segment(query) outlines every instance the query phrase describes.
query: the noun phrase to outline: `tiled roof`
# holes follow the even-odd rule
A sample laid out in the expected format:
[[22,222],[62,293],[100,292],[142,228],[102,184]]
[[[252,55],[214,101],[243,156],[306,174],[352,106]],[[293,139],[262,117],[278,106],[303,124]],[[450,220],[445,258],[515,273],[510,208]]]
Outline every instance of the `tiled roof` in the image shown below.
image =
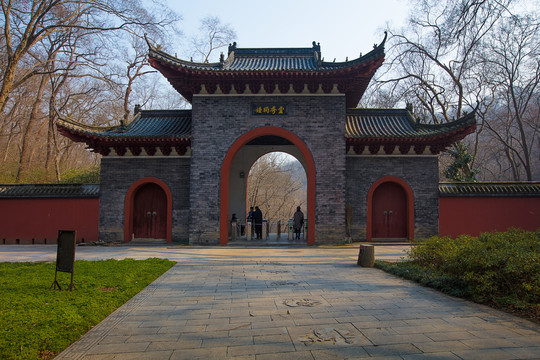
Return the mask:
[[[386,154],[398,152],[404,155],[410,153],[411,149],[417,154],[422,154],[428,151],[432,154],[438,154],[453,143],[475,130],[475,114],[470,114],[459,120],[447,124],[431,125],[416,123],[407,109],[347,109],[345,135],[348,153],[351,148],[359,155],[365,152],[366,146],[370,154],[377,154],[382,145]],[[170,154],[173,147],[179,155],[184,155],[191,144],[191,110],[157,110],[153,111],[142,111],[126,126],[101,127],[85,125],[67,120],[60,120],[57,124],[60,132],[74,141],[86,143],[89,149],[106,156],[114,149],[116,154],[122,156],[129,150],[132,155],[139,156],[143,147],[147,155],[154,155],[158,147],[165,156]]]
[[65,120],[61,120],[57,125],[80,135],[86,134],[95,137],[112,140],[118,140],[161,139],[169,139],[173,138],[182,139],[188,139],[191,135],[191,110],[153,110],[149,111],[141,110],[130,123],[124,126],[102,127],[89,126]]
[[348,109],[346,113],[346,128],[345,135],[347,146],[347,154],[352,149],[356,155],[370,154],[372,155],[381,154],[381,147],[385,155],[429,154],[436,155],[443,151],[475,130],[476,124],[474,113],[469,114],[460,119],[448,123],[432,125],[417,123],[407,109]]
[[275,49],[276,51],[272,53],[266,53],[263,55],[259,55],[254,50],[253,54],[243,54],[238,50],[234,55],[224,62],[222,67],[220,67],[220,71],[314,71],[321,70],[317,60],[314,56],[312,52],[306,56],[291,55],[284,52],[280,52],[281,49]]
[[100,184],[11,184],[9,185],[0,185],[0,198],[99,198]]
[[414,119],[409,111],[405,109],[347,109],[346,133],[346,137],[360,139],[365,138],[374,139],[417,139],[434,137],[442,135],[471,124],[475,123],[474,116],[467,116],[459,120],[448,123],[434,125],[417,123]]
[[473,196],[526,196],[540,196],[540,182],[537,181],[533,182],[473,182],[451,183],[439,183],[439,196],[444,197]]
[[228,57],[222,56],[218,63],[201,63],[179,59],[164,52],[149,44],[149,63],[164,75],[171,84],[187,101],[191,102],[194,95],[201,94],[208,95],[217,94],[258,94],[262,91],[267,94],[307,93],[334,93],[345,94],[347,107],[356,107],[374,74],[384,61],[384,51],[385,37],[383,41],[367,54],[351,61],[339,62],[326,62],[321,56],[320,45],[313,43],[313,48],[237,48],[235,44],[230,46]]
[[230,49],[228,58],[222,61],[214,63],[202,63],[183,60],[179,59],[153,47],[150,47],[149,56],[175,67],[190,69],[200,71],[223,72],[279,72],[283,71],[306,72],[330,72],[342,69],[350,68],[378,57],[384,56],[384,46],[385,40],[380,45],[376,46],[371,52],[354,60],[342,62],[326,62],[321,59],[320,46],[316,45],[311,48],[234,48]]
[[103,127],[86,125],[65,119],[57,120],[57,128],[65,136],[76,142],[85,142],[90,150],[108,156],[113,148],[117,155],[124,156],[129,149],[131,155],[139,156],[144,148],[146,155],[154,156],[159,148],[161,154],[167,156],[171,154],[173,147],[178,155],[184,155],[191,144],[191,110],[167,110],[139,111],[133,120],[126,125]]

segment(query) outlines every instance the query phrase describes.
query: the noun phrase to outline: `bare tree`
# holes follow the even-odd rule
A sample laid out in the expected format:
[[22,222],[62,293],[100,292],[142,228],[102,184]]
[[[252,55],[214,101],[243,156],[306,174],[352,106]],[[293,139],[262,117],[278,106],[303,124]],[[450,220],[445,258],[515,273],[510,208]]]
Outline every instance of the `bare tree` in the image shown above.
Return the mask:
[[128,123],[131,111],[130,108],[130,96],[132,92],[135,81],[139,78],[154,72],[149,66],[146,55],[147,53],[144,42],[140,37],[134,36],[132,38],[132,46],[129,48],[133,50],[133,56],[125,55],[125,63],[127,63],[125,75],[126,82],[124,86],[123,107],[124,112],[123,117],[123,123]]
[[305,206],[306,198],[305,173],[301,165],[297,162],[290,163],[288,158],[277,152],[273,152],[260,157],[253,165],[250,171],[248,179],[247,197],[249,206],[259,206],[263,212],[266,219],[272,222],[279,220],[285,220],[290,218],[297,206]]
[[475,158],[479,151],[481,134],[486,128],[486,119],[492,107],[496,106],[496,98],[494,94],[494,84],[486,82],[482,74],[483,54],[489,51],[486,46],[498,30],[501,20],[511,15],[510,8],[513,0],[489,1],[463,0],[456,1],[414,0],[410,3],[414,9],[407,28],[400,31],[390,30],[390,59],[378,76],[373,93],[383,88],[386,99],[414,104],[418,120],[430,123],[443,123],[462,117],[467,112],[475,111],[478,126],[476,134],[463,142],[457,143],[451,151],[447,153],[452,159],[446,174],[457,179],[475,180]]
[[118,0],[113,2],[101,0],[0,0],[3,16],[0,20],[3,27],[3,32],[5,40],[3,52],[5,57],[1,63],[6,63],[2,70],[0,93],[0,114],[4,111],[8,97],[11,91],[22,84],[29,78],[43,71],[43,66],[38,62],[22,72],[20,65],[23,60],[28,57],[33,47],[48,36],[55,33],[68,31],[75,29],[94,35],[109,31],[119,30],[137,33],[140,29],[155,26],[164,26],[178,20],[168,17],[157,19],[141,5],[139,0]]
[[393,44],[390,50],[392,59],[388,66],[392,72],[397,72],[398,76],[393,76],[384,82],[392,84],[392,91],[397,92],[402,99],[417,104],[422,113],[433,123],[447,122],[462,116],[464,108],[475,109],[476,98],[471,99],[468,92],[476,88],[474,68],[478,61],[479,47],[484,39],[491,31],[501,15],[506,9],[506,3],[468,0],[452,1],[419,0],[412,3],[415,10],[414,16],[410,18],[409,28],[403,33],[391,31]]
[[482,57],[485,67],[483,74],[484,82],[493,85],[495,98],[498,106],[490,112],[490,118],[485,124],[495,140],[503,146],[505,156],[512,170],[514,180],[521,180],[521,168],[530,182],[533,178],[533,166],[539,163],[532,159],[532,152],[538,145],[538,136],[540,129],[540,120],[538,108],[540,104],[540,25],[537,15],[531,13],[528,17],[515,15],[509,16],[500,21],[494,34],[486,44]]
[[222,24],[220,19],[217,17],[207,17],[201,20],[201,24],[199,28],[200,34],[191,38],[194,54],[204,62],[209,62],[210,57],[215,53],[215,51],[226,46],[236,38],[236,34],[232,27],[228,24]]
[[[145,9],[139,0],[98,1],[60,0],[36,1],[0,0],[4,17],[0,19],[5,36],[0,37],[0,64],[1,76],[0,147],[6,149],[1,167],[13,173],[14,180],[25,181],[27,172],[49,174],[54,164],[54,178],[59,180],[62,169],[73,167],[86,167],[100,158],[85,151],[84,147],[59,137],[54,126],[58,113],[84,123],[90,122],[96,125],[113,123],[129,116],[129,105],[134,87],[148,72],[144,51],[147,47],[139,42],[144,33],[149,33],[155,40],[164,43],[174,29],[171,25],[179,19],[172,12],[159,8]],[[128,65],[127,70],[116,71],[122,60]],[[153,96],[149,91],[144,96]],[[132,44],[128,39],[136,39]]]

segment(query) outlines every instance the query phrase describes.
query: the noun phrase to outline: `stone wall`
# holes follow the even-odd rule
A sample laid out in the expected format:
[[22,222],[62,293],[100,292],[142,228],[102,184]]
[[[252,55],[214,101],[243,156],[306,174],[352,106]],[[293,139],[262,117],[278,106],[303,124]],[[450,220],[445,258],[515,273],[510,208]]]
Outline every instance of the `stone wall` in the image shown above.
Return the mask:
[[[197,96],[193,97],[192,124],[192,158],[191,187],[190,244],[217,244],[219,240],[220,194],[220,176],[221,166],[229,148],[240,136],[256,128],[267,126],[279,127],[294,133],[307,145],[314,159],[316,170],[316,192],[315,243],[342,242],[345,237],[345,142],[344,136],[346,115],[345,114],[345,96]],[[251,107],[253,103],[262,103],[287,104],[287,116],[251,116]],[[312,214],[307,215],[313,219]]]
[[347,203],[352,207],[351,234],[353,241],[366,241],[367,211],[367,199],[370,188],[377,180],[386,176],[393,176],[398,177],[405,181],[413,191],[414,199],[414,238],[438,235],[438,158],[433,156],[346,156],[347,173]]
[[189,185],[190,157],[102,157],[101,164],[100,210],[99,219],[99,239],[103,241],[124,241],[124,206],[126,193],[133,183],[144,177],[153,177],[161,180],[168,186],[172,196],[172,242],[188,242],[187,236],[189,225]]

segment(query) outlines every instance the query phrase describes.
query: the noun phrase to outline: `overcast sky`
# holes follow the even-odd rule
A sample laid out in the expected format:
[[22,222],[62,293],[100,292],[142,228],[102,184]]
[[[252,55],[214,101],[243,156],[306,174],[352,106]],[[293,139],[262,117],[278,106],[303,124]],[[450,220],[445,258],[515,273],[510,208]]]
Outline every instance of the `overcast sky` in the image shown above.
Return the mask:
[[[237,47],[311,47],[313,41],[320,42],[322,55],[326,61],[345,61],[346,57],[353,59],[372,50],[374,44],[381,42],[384,37],[384,29],[387,22],[397,26],[403,25],[408,16],[407,0],[333,0],[327,1],[311,0],[277,0],[265,1],[253,0],[249,1],[243,0],[193,0],[187,1],[169,0],[169,6],[183,16],[182,29],[186,36],[197,31],[201,19],[208,16],[218,16],[223,23],[229,23],[237,34]],[[172,49],[180,54],[184,54],[183,49]]]

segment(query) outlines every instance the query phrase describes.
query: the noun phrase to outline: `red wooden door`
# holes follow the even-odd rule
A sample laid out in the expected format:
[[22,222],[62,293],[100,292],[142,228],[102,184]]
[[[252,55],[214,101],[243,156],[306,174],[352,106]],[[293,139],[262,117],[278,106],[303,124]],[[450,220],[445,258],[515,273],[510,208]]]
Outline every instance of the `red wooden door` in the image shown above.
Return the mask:
[[134,209],[133,230],[135,238],[143,238],[166,239],[166,216],[167,202],[166,195],[162,188],[153,183],[142,185],[135,195],[134,200]]
[[398,184],[391,182],[386,182],[378,186],[374,192],[372,200],[372,219],[373,229],[372,238],[407,238],[407,203],[406,194],[403,188]]

